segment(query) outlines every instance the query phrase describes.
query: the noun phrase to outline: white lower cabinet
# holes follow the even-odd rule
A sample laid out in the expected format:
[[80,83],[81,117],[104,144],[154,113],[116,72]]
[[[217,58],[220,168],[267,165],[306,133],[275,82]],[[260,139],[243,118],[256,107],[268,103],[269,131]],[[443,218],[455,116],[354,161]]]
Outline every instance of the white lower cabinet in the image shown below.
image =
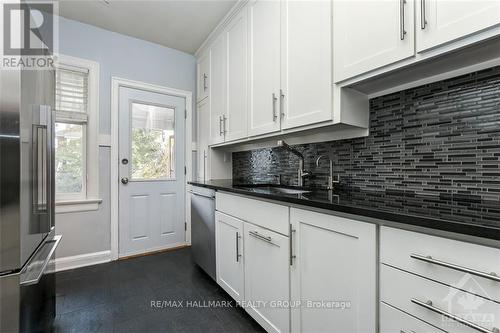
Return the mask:
[[216,211],[216,223],[215,227],[216,233],[216,267],[217,283],[230,295],[237,301],[244,301],[244,284],[243,247],[242,235],[243,233],[243,221]]
[[[381,306],[381,330],[388,327],[396,329],[395,323],[389,322],[394,319],[382,311],[383,303],[403,312],[418,320],[408,321],[397,330],[388,329],[387,332],[438,332],[443,331],[457,333],[488,332],[500,332],[500,317],[499,290],[500,282],[498,278],[500,258],[500,250],[496,248],[388,227],[382,227],[380,231],[380,254],[379,287]],[[425,322],[440,329],[424,330],[421,322]]]
[[246,311],[268,332],[293,332],[316,333],[322,332],[345,333],[376,333],[377,297],[376,270],[377,262],[376,225],[344,218],[290,207],[265,201],[246,198],[241,196],[217,192],[216,205],[217,282],[236,300],[241,301]]
[[288,306],[289,302],[289,238],[280,234],[246,222],[244,226],[245,288],[245,299],[247,310],[252,317],[269,332],[289,332],[290,311]]
[[290,214],[292,229],[292,252],[294,257],[291,269],[291,304],[300,304],[300,306],[292,307],[291,314],[292,332],[329,332],[348,333],[364,332],[369,333],[376,332],[376,295],[377,291],[376,278],[376,225],[334,216],[292,208]]
[[477,295],[473,292],[482,287],[471,274],[464,274],[462,280],[456,286],[449,286],[387,265],[380,264],[380,300],[413,316],[445,331],[456,333],[498,332],[500,325],[500,304]]

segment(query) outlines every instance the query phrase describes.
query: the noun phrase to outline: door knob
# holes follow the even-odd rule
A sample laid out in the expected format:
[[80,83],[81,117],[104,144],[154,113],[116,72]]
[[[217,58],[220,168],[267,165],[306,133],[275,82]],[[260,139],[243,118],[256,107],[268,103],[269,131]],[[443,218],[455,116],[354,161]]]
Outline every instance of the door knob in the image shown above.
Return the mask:
[[123,184],[127,184],[129,181],[130,180],[126,177],[122,177],[124,178],[121,178],[121,183]]

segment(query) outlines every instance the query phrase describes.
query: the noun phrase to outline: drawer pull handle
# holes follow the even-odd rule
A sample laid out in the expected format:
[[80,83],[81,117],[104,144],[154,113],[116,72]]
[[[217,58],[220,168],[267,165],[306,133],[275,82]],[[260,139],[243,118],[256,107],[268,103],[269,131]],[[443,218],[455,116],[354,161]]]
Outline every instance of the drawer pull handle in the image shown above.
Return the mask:
[[451,263],[446,262],[436,259],[435,259],[430,256],[425,256],[417,254],[411,254],[410,256],[411,258],[434,264],[452,269],[456,270],[473,275],[481,277],[495,281],[500,282],[500,276],[493,272],[491,273],[487,273],[468,268]]
[[254,237],[260,240],[264,241],[268,243],[279,247],[279,245],[278,245],[273,242],[272,243],[272,238],[269,236],[265,236],[260,234],[256,231],[249,231],[249,235]]
[[499,333],[500,331],[499,329],[495,327],[490,330],[462,318],[440,309],[432,305],[434,304],[429,300],[425,302],[412,298],[411,302],[415,304],[425,308],[431,311],[456,321],[464,325],[472,328],[480,332],[485,333]]
[[296,230],[294,229],[293,228],[291,224],[289,224],[289,265],[292,266],[293,266],[293,261],[296,257],[293,253],[293,234],[294,234]]
[[239,257],[240,259],[241,255],[239,252],[239,240],[241,237],[239,234],[239,232],[236,232],[236,262],[239,262]]

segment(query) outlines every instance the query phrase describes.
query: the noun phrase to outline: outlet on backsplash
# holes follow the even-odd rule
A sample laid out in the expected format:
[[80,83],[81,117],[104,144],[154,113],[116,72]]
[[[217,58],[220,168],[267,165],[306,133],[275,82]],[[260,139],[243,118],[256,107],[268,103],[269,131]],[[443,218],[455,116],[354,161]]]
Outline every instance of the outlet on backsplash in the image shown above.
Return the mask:
[[[476,196],[486,199],[500,200],[500,66],[489,69],[395,93],[370,100],[370,136],[362,138],[293,146],[304,155],[304,168],[314,175],[305,182],[305,186],[326,186],[329,173],[329,163],[315,163],[318,156],[332,154],[335,172],[340,178],[341,185],[366,190],[396,190],[419,194]],[[297,185],[298,160],[287,152],[276,147],[233,153],[233,180],[247,183],[271,183],[276,180],[267,174],[281,174],[283,184]]]

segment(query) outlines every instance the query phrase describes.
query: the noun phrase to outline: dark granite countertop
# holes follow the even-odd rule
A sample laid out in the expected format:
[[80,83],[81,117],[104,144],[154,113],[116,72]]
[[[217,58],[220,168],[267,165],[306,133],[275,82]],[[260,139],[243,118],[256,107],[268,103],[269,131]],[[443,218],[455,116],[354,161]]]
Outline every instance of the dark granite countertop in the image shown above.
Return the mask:
[[215,180],[206,182],[190,181],[192,185],[251,196],[329,210],[400,223],[492,239],[500,241],[500,202],[494,201],[479,200],[475,198],[445,198],[433,196],[409,194],[397,192],[364,191],[343,189],[339,190],[334,190],[330,198],[328,191],[321,189],[309,189],[311,193],[297,194],[288,194],[271,192],[268,184],[253,185],[233,184],[233,180]]

